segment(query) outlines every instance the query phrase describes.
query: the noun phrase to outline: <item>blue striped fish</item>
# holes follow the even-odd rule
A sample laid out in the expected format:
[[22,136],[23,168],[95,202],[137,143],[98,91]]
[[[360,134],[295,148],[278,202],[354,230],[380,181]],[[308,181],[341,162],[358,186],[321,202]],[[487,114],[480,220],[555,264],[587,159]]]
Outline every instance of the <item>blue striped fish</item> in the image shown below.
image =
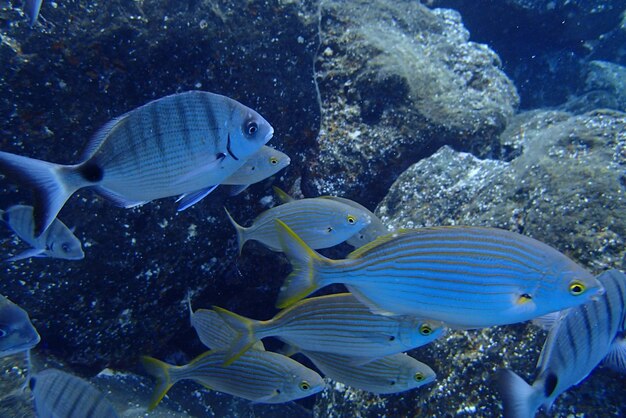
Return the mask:
[[421,387],[436,380],[436,374],[429,366],[403,353],[399,353],[383,357],[364,364],[354,365],[351,357],[336,354],[316,352],[305,350],[298,351],[308,357],[319,370],[327,377],[355,388],[378,394],[387,394],[398,393]]
[[180,380],[190,379],[208,388],[260,403],[282,403],[312,395],[322,390],[325,384],[320,375],[295,361],[280,354],[257,350],[250,350],[229,366],[224,366],[225,353],[220,351],[209,351],[192,360],[188,365],[180,366],[171,365],[147,356],[142,357],[142,363],[147,372],[156,378],[156,385],[149,409],[154,409],[173,385]]
[[503,399],[505,417],[532,417],[541,405],[548,411],[556,398],[572,386],[582,382],[605,357],[615,366],[626,372],[626,343],[624,339],[626,328],[626,275],[617,270],[610,270],[598,276],[606,291],[600,298],[565,312],[550,331],[542,350],[538,364],[538,375],[531,387],[520,377],[510,370],[503,370],[498,373],[499,386]]
[[160,198],[181,195],[179,210],[185,209],[200,200],[224,180],[235,172],[273,136],[273,127],[254,110],[224,96],[200,91],[191,91],[161,98],[131,111],[107,123],[95,136],[87,147],[81,162],[74,165],[60,165],[0,151],[0,169],[33,189],[36,200],[34,215],[36,237],[49,227],[69,197],[81,188],[90,187],[107,198],[124,207],[132,207]]
[[353,252],[345,260],[330,260],[311,250],[284,222],[276,221],[283,249],[293,265],[293,271],[281,289],[277,306],[283,308],[320,288],[335,283],[343,283],[362,302],[375,312],[388,315],[409,315],[441,321],[452,327],[477,328],[521,322],[552,312],[579,305],[602,293],[603,287],[590,273],[556,250],[534,239],[500,229],[475,227],[442,227],[398,231],[380,238]]
[[[345,241],[350,245],[357,248],[358,248],[374,240],[380,236],[388,234],[389,232],[387,228],[377,216],[362,205],[352,200],[345,198],[334,196],[320,196],[323,198],[332,200],[349,205],[362,211],[367,214],[370,219],[370,224]],[[276,195],[283,204],[297,200],[278,187],[274,186],[273,188]]]
[[227,364],[235,360],[257,341],[267,337],[277,337],[289,344],[306,350],[341,354],[360,359],[355,361],[364,363],[372,359],[409,350],[427,344],[440,336],[444,330],[437,323],[410,317],[388,317],[374,314],[351,294],[344,293],[311,298],[303,300],[277,314],[274,318],[266,321],[252,320],[218,307],[214,308],[222,318],[237,334],[232,343]]
[[38,418],[115,418],[119,416],[103,394],[86,381],[76,376],[54,369],[48,369],[35,374],[29,381],[30,388],[33,394],[35,406]]
[[40,337],[30,320],[27,312],[4,296],[0,295],[0,358],[29,350],[39,343]]
[[273,251],[281,251],[280,241],[275,226],[275,220],[280,219],[298,233],[305,242],[314,249],[328,248],[339,244],[356,234],[370,223],[370,218],[364,211],[343,203],[321,198],[307,198],[290,202],[274,207],[263,212],[255,219],[250,227],[242,227],[235,221],[226,209],[226,212],[237,233],[239,253],[248,240],[257,240]]
[[33,247],[21,253],[6,259],[5,261],[16,261],[32,257],[47,257],[71,260],[79,260],[84,258],[84,254],[80,240],[74,234],[65,224],[58,219],[54,219],[51,225],[39,237],[35,236],[35,230],[33,214],[33,207],[24,205],[15,205],[4,211],[0,210],[0,220],[6,223],[15,234],[21,239]]
[[290,164],[290,158],[282,152],[273,148],[264,145],[260,150],[249,158],[243,166],[221,183],[223,185],[232,185],[231,195],[235,195],[240,193],[252,184],[260,182],[272,176]]

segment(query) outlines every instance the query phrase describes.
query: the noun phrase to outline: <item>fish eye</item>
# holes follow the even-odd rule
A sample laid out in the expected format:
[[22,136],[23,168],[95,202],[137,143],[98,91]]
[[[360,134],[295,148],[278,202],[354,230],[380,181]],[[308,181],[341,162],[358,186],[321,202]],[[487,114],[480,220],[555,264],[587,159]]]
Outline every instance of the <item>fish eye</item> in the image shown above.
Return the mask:
[[431,334],[432,333],[432,329],[430,325],[428,324],[422,324],[419,329],[420,334],[426,336]]
[[258,125],[255,121],[251,120],[247,122],[245,126],[245,131],[246,135],[251,136],[255,135],[258,131]]
[[270,162],[273,166],[274,165],[278,164],[279,161],[278,160],[276,157],[270,157]]
[[414,378],[415,381],[420,382],[424,380],[425,378],[424,374],[420,372],[416,372],[418,373],[415,373]]
[[585,291],[586,288],[584,284],[578,281],[574,281],[570,283],[569,287],[569,291],[571,295],[577,296],[581,294]]
[[348,215],[347,218],[347,222],[351,225],[355,224],[356,222],[356,217],[352,215]]
[[310,390],[311,386],[307,381],[301,381],[299,385],[299,388],[304,391],[306,391]]

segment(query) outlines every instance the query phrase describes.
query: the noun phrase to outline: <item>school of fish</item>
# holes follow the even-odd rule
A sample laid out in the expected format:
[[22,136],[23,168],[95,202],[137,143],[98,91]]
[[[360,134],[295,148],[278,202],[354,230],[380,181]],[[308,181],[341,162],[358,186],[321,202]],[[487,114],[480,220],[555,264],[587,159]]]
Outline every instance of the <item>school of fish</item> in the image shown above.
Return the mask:
[[[278,293],[276,306],[282,310],[272,318],[251,319],[218,306],[193,311],[189,297],[190,322],[207,351],[181,367],[145,355],[141,361],[147,372],[157,383],[148,409],[155,408],[175,383],[187,379],[214,390],[259,403],[281,403],[313,395],[326,388],[324,377],[379,395],[414,390],[437,380],[435,370],[405,353],[436,340],[448,329],[473,329],[507,325],[533,320],[550,322],[550,330],[538,363],[538,375],[531,386],[509,369],[497,372],[505,417],[532,417],[542,405],[547,412],[558,395],[585,379],[602,360],[618,370],[626,371],[626,275],[614,269],[595,276],[554,248],[529,237],[501,229],[469,226],[435,227],[389,231],[376,215],[355,201],[335,196],[295,199],[275,187],[279,204],[258,215],[247,228],[235,220],[226,209],[226,217],[234,227],[240,255],[246,242],[255,240],[271,251],[284,253],[293,269]],[[76,164],[63,165],[0,151],[0,172],[34,192],[34,206],[16,205],[0,210],[0,220],[31,248],[3,258],[3,262],[19,262],[35,256],[79,261],[85,257],[79,238],[57,216],[70,196],[87,187],[121,207],[135,207],[160,198],[177,197],[178,210],[188,209],[219,186],[230,187],[233,196],[251,185],[269,179],[290,164],[289,156],[266,145],[275,131],[259,113],[226,96],[193,90],[157,99],[110,121],[95,134]],[[35,372],[29,381],[38,417],[113,417],[117,414],[104,395],[85,380],[56,369]],[[41,340],[26,312],[0,295],[0,357],[29,352]],[[330,259],[316,252],[345,242],[356,248],[344,259]],[[331,284],[344,284],[350,292],[306,298]],[[274,336],[285,344],[281,352],[266,351],[262,339]],[[42,2],[26,2],[28,12],[35,19]],[[291,358],[296,354],[308,357],[316,371]]]

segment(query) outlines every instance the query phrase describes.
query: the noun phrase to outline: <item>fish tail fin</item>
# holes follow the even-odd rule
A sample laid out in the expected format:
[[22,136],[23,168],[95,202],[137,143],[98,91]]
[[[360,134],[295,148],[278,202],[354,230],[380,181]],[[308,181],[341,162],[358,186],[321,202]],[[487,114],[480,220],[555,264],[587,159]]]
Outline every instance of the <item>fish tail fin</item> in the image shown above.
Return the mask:
[[145,370],[156,379],[156,384],[148,409],[150,411],[156,408],[157,406],[175,382],[171,380],[170,371],[174,366],[151,357],[147,356],[142,356],[141,359],[142,364]]
[[260,321],[253,320],[216,306],[213,306],[213,308],[232,330],[236,332],[237,336],[230,347],[224,362],[224,366],[229,366],[255,344],[259,339],[256,334],[255,330],[256,326]]
[[318,270],[319,266],[332,262],[332,260],[325,258],[311,248],[292,230],[283,222],[277,218],[276,222],[278,233],[282,249],[291,262],[293,270],[286,279],[284,284],[281,288],[276,305],[279,308],[284,308],[291,305],[322,287]]
[[234,227],[236,231],[237,235],[237,238],[239,255],[241,254],[244,243],[245,245],[246,239],[245,233],[247,229],[243,227],[237,223],[226,208],[225,206],[224,209],[231,223]]
[[38,236],[48,228],[71,195],[84,184],[71,184],[69,175],[73,170],[72,166],[66,166],[4,152],[0,152],[0,170],[12,177],[33,190],[35,200],[34,209],[35,235]]
[[522,378],[512,371],[507,369],[500,369],[496,375],[496,379],[502,399],[504,412],[503,415],[506,418],[531,418],[535,416],[535,412],[538,408],[540,403],[535,389],[522,379]]

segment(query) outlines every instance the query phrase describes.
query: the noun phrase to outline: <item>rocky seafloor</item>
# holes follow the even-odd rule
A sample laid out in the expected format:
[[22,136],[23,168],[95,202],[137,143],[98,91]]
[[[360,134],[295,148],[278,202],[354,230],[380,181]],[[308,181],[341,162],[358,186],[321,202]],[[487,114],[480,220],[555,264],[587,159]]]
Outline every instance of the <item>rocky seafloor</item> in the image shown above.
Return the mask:
[[[297,196],[338,195],[354,199],[373,209],[390,228],[459,224],[486,225],[513,230],[547,242],[596,273],[611,267],[625,269],[626,107],[623,10],[620,2],[603,2],[612,19],[584,2],[554,2],[554,10],[544,10],[534,2],[507,1],[494,10],[479,2],[354,1],[240,0],[210,1],[82,1],[44,3],[41,23],[30,29],[17,1],[0,1],[0,146],[2,150],[63,163],[75,162],[88,137],[109,119],[159,96],[195,88],[226,94],[261,112],[277,131],[270,144],[291,155],[292,165],[271,180],[255,185],[237,198],[218,192],[188,210],[177,214],[174,199],[164,199],[133,210],[119,209],[86,190],[71,199],[59,217],[76,230],[87,256],[80,262],[40,259],[0,265],[0,292],[27,309],[43,339],[34,353],[40,365],[55,359],[82,376],[93,377],[104,368],[125,371],[120,375],[104,374],[93,380],[112,394],[124,416],[143,416],[149,386],[136,360],[145,353],[182,364],[204,350],[189,325],[185,296],[191,290],[195,307],[218,305],[255,318],[271,318],[278,288],[290,269],[285,259],[251,242],[238,258],[234,232],[221,207],[225,205],[243,223],[276,202],[269,184],[277,185]],[[452,333],[410,354],[433,367],[439,376],[435,384],[397,395],[375,396],[334,383],[317,397],[281,406],[255,405],[188,384],[175,385],[161,413],[200,416],[384,416],[500,416],[501,406],[491,376],[498,367],[511,367],[529,381],[546,333],[528,324]],[[624,414],[625,376],[600,367],[584,382],[559,398],[549,416],[606,416]],[[526,50],[537,61],[513,54],[520,36],[509,25],[534,21],[546,42],[528,42]],[[1,387],[15,386],[24,379],[22,359],[11,357],[2,361]],[[29,192],[2,178],[0,185],[1,207],[30,200]],[[0,253],[13,254],[21,245],[6,228],[0,229]],[[33,416],[29,401],[0,402],[0,412],[21,410],[24,416]],[[565,14],[573,20],[567,31],[555,32],[552,20]],[[497,11],[507,18],[486,31],[485,21]],[[335,258],[346,254],[347,246],[326,252]],[[570,45],[584,39],[584,52]],[[127,395],[137,387],[136,404]],[[480,21],[480,6],[489,12]]]

